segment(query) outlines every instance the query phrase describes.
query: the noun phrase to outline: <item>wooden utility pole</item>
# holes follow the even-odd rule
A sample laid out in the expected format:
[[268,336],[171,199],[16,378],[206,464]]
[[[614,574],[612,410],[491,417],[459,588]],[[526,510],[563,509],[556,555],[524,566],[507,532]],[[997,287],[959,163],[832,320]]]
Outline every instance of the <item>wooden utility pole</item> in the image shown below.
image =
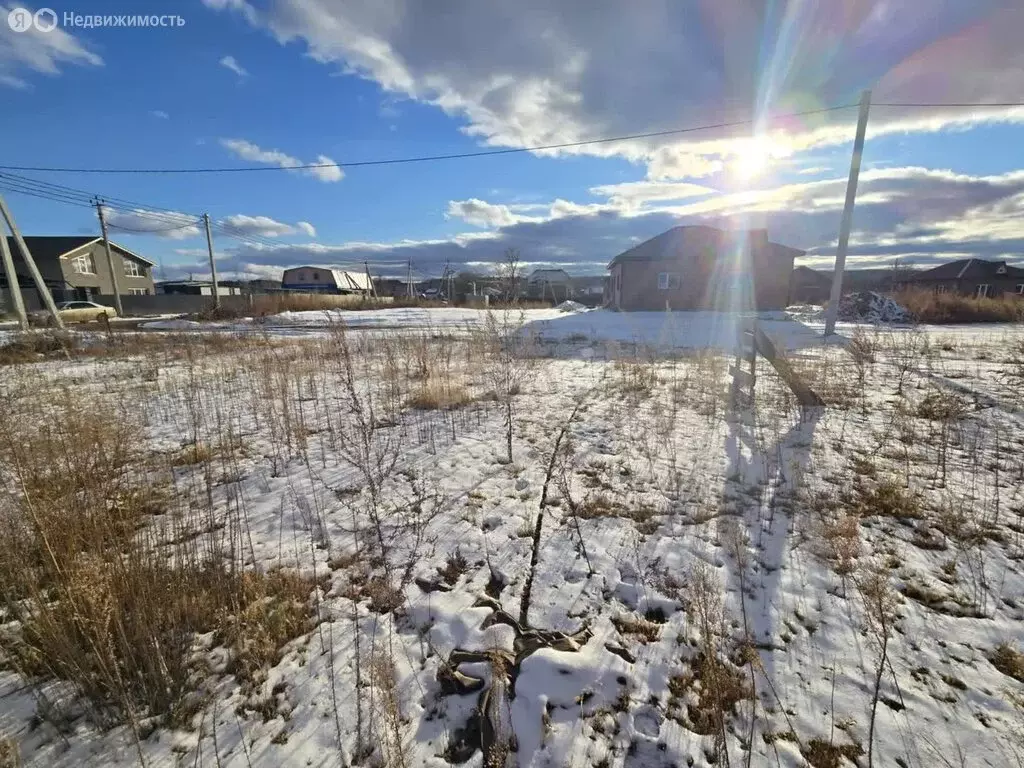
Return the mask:
[[208,252],[211,272],[212,291],[214,300],[213,305],[215,309],[220,309],[220,298],[218,281],[216,269],[209,214],[204,212],[203,217],[208,248]]
[[859,115],[844,208],[842,216],[834,269],[834,275],[829,304],[826,311],[824,336],[828,337],[834,333],[842,291],[842,284],[856,194],[862,157],[871,98],[871,90],[865,90],[861,97]]
[[[28,248],[18,229],[13,217],[2,196],[0,196],[0,211],[10,230],[20,250],[22,258],[26,265],[35,284],[37,290],[51,316],[56,327],[63,328],[64,324],[58,312],[49,289],[46,285]],[[18,286],[16,290],[20,301],[20,288],[12,265],[9,277],[13,276],[12,286]]]
[[407,260],[407,297],[412,300],[414,296],[414,289],[412,279],[412,273],[411,260]]
[[96,206],[99,220],[101,227],[101,232],[104,244],[106,261],[111,278],[112,290],[114,296],[115,308],[119,317],[124,315],[119,287],[109,241],[102,202],[97,199]]
[[2,254],[2,264],[12,302],[18,319],[20,330],[28,331],[28,321],[23,300],[21,293],[19,280],[13,265],[13,261],[6,235],[0,228],[0,254]]

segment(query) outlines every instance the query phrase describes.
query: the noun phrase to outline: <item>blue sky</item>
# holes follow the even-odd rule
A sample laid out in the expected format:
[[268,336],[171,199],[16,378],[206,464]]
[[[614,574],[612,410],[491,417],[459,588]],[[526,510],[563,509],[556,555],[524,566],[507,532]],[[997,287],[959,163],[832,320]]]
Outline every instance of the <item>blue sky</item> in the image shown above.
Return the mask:
[[[856,102],[862,88],[873,88],[876,103],[1024,102],[1023,11],[1008,0],[952,4],[940,1],[842,0],[827,7],[806,1],[706,0],[674,4],[641,3],[604,8],[573,0],[498,5],[460,0],[437,3],[306,0],[146,2],[145,13],[182,16],[184,26],[13,31],[3,22],[15,5],[7,0],[0,17],[0,165],[85,168],[186,168],[259,166],[278,169],[248,173],[101,175],[36,171],[16,173],[139,204],[111,206],[112,238],[159,261],[168,276],[203,273],[203,242],[191,221],[205,211],[214,219],[221,271],[256,276],[300,263],[345,264],[370,260],[384,273],[409,260],[421,274],[436,274],[446,261],[483,270],[511,246],[530,264],[557,264],[579,273],[598,273],[614,254],[675,224],[708,220],[732,226],[767,226],[772,239],[808,250],[807,264],[826,265],[833,253],[857,110],[771,122],[764,116]],[[967,255],[1020,260],[1024,249],[1024,108],[903,108],[873,107],[850,263],[866,267],[900,258],[923,264]],[[346,167],[347,162],[560,143],[750,118],[759,116],[758,127],[582,146],[562,151],[378,167]],[[64,234],[97,231],[95,211],[8,191],[4,192],[27,234]],[[102,16],[138,13],[140,3],[103,1],[53,10]],[[340,164],[313,172],[281,170],[278,166],[318,162]],[[168,229],[168,222],[184,225],[177,231],[140,235],[126,230]],[[181,219],[152,215],[152,208],[181,212]]]

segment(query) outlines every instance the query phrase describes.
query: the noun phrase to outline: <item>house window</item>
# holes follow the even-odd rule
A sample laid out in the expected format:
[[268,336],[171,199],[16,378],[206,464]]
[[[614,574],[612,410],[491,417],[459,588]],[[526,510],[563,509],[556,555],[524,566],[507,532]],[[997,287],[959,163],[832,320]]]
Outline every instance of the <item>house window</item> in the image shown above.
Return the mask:
[[1024,295],[1024,283],[1021,283],[1016,285],[1016,293],[1019,295]]
[[676,290],[680,288],[680,277],[679,273],[670,273],[664,272],[658,274],[658,290]]
[[96,274],[94,259],[91,254],[82,254],[71,259],[71,266],[74,273],[81,274]]
[[145,289],[129,289],[128,292],[129,295],[147,295],[148,291]]
[[990,297],[991,291],[991,286],[988,284],[979,284],[976,289],[976,298],[986,298]]
[[948,286],[944,285],[937,285],[934,291],[938,294],[944,294],[948,292]]
[[313,281],[319,281],[320,277],[319,273],[318,272],[314,272],[313,271],[312,276]]
[[144,273],[139,263],[133,260],[126,258],[122,258],[124,273],[127,277],[144,277]]

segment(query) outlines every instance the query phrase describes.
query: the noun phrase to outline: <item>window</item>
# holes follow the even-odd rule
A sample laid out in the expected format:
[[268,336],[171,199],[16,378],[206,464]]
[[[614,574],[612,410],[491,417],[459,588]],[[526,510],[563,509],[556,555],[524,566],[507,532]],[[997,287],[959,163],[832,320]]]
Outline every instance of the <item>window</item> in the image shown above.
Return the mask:
[[976,298],[986,298],[990,297],[991,291],[991,286],[988,284],[978,284],[976,291]]
[[1019,295],[1024,295],[1024,283],[1021,283],[1016,285],[1016,293]]
[[680,275],[677,273],[663,273],[658,274],[658,290],[676,290],[680,288]]
[[129,295],[147,295],[147,289],[129,289],[128,292]]
[[319,273],[318,272],[314,272],[313,271],[312,276],[313,281],[319,281],[320,277]]
[[122,259],[124,270],[124,274],[129,277],[145,277],[144,272],[141,266],[138,262],[127,258]]
[[96,274],[94,259],[91,254],[83,254],[73,258],[71,261],[72,271],[78,274]]
[[941,285],[936,285],[935,292],[938,294],[944,294],[948,292],[948,286],[939,284]]

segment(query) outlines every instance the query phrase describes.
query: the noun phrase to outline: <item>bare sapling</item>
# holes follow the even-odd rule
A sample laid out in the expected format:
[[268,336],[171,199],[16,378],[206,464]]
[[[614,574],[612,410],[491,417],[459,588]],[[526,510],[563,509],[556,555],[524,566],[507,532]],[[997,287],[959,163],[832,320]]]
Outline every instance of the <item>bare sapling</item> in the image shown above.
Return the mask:
[[858,583],[858,588],[864,604],[865,620],[869,635],[878,655],[877,665],[875,669],[870,712],[868,743],[868,767],[873,768],[873,752],[877,707],[880,697],[881,685],[884,671],[889,661],[889,646],[895,630],[898,617],[898,599],[892,587],[888,572],[883,570],[878,570],[865,575]]

